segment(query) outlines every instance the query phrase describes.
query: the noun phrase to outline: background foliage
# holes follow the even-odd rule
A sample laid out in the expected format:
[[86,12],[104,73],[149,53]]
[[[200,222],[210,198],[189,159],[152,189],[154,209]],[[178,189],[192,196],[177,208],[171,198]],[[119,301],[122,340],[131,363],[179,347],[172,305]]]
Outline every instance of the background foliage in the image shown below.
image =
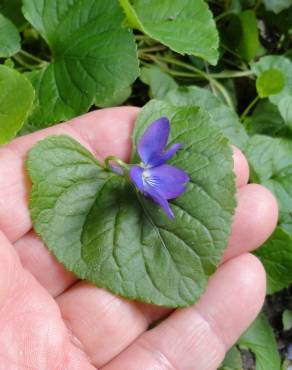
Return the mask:
[[[278,228],[271,237],[256,253],[264,264],[268,275],[268,296],[264,312],[227,356],[222,369],[252,369],[255,363],[257,369],[275,370],[288,368],[286,345],[291,338],[289,319],[292,307],[289,287],[292,281],[292,49],[292,0],[182,0],[178,1],[130,0],[65,0],[58,2],[54,0],[0,0],[0,144],[5,144],[14,137],[47,127],[93,109],[124,104],[143,106],[151,97],[185,107],[199,106],[209,114],[228,139],[244,151],[249,160],[252,172],[251,181],[266,185],[277,197],[280,207],[280,218]],[[250,350],[255,355],[249,355],[246,349]]]

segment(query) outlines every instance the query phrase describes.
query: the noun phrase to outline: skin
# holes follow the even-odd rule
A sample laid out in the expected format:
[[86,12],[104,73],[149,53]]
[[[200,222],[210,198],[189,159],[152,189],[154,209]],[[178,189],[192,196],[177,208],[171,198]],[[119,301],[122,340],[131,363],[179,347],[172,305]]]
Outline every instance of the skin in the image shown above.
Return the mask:
[[[79,141],[101,159],[108,155],[114,155],[127,161],[131,150],[130,135],[139,109],[127,107],[100,110],[92,112],[68,122],[15,140],[0,151],[0,370],[88,370],[92,369],[121,370],[216,370],[224,357],[225,353],[254,319],[261,308],[265,294],[265,274],[259,259],[248,253],[264,243],[276,225],[278,213],[277,204],[271,193],[260,185],[248,184],[249,171],[246,159],[238,149],[234,148],[234,170],[236,174],[238,207],[234,219],[232,234],[221,265],[210,280],[207,290],[195,306],[174,311],[164,308],[125,300],[84,282],[79,282],[56,261],[33,231],[28,209],[28,201],[30,185],[24,170],[24,162],[28,149],[36,142],[47,135],[65,133]],[[150,324],[161,318],[166,318],[155,328],[148,330]]]

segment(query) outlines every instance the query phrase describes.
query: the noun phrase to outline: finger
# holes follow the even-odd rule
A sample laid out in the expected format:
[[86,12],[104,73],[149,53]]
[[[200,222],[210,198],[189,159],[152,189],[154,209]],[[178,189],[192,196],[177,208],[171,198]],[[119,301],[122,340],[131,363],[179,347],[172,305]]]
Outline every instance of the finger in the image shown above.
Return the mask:
[[142,370],[158,369],[163,370],[169,369],[216,370],[222,361],[226,352],[257,315],[263,303],[265,294],[265,274],[261,264],[254,256],[246,254],[229,261],[220,267],[212,278],[206,292],[196,306],[187,309],[177,310],[158,326],[142,335],[130,346],[111,362],[101,369],[106,370],[114,370],[118,369],[137,370],[137,363]]
[[28,272],[22,268],[18,257],[13,247],[4,235],[0,231],[0,307],[1,311],[0,322],[0,341],[1,369],[33,369],[56,368],[60,369],[65,367],[69,369],[94,369],[88,362],[83,352],[72,344],[66,327],[61,319],[60,312],[56,303]]
[[19,256],[22,264],[38,281],[54,298],[63,292],[77,280],[74,274],[66,270],[62,264],[58,262],[51,252],[46,248],[40,238],[32,231],[31,231],[14,243],[14,245]]
[[0,176],[1,180],[0,191],[0,228],[8,237],[10,241],[15,241],[21,237],[31,229],[31,222],[28,209],[29,189],[30,186],[24,166],[24,159],[26,158],[27,152],[37,141],[49,135],[56,134],[68,134],[80,142],[99,158],[108,155],[115,155],[126,160],[130,154],[131,144],[130,136],[132,131],[132,128],[138,112],[138,108],[130,107],[122,107],[95,111],[75,119],[67,123],[62,124],[25,136],[19,138],[13,141],[8,145],[0,149]]
[[239,188],[247,184],[249,179],[249,167],[248,162],[246,158],[242,152],[236,147],[232,145],[233,152],[234,172],[236,176],[236,184],[237,188]]
[[276,199],[270,191],[261,185],[253,184],[248,184],[237,191],[237,199],[238,205],[236,211],[232,228],[232,232],[230,237],[228,246],[223,257],[223,261],[255,249],[262,245],[267,238],[271,235],[277,224],[278,218],[278,207]]
[[118,354],[129,344],[143,332],[148,328],[150,324],[168,314],[171,310],[164,307],[158,307],[146,304],[125,300],[106,291],[84,282],[80,282],[59,297],[57,299],[64,320],[70,330],[82,345],[94,365],[98,367],[106,363],[112,358]]

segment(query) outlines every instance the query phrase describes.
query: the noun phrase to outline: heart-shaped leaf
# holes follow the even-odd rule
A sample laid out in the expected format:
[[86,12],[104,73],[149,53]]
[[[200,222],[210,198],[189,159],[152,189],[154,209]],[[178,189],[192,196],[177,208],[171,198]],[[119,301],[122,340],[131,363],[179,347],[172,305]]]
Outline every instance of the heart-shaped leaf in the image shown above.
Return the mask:
[[32,107],[34,96],[34,91],[32,86],[28,80],[20,73],[6,66],[0,65],[0,145],[6,143],[10,140],[15,137],[16,133],[19,131],[23,124]]
[[268,69],[266,70],[260,74],[256,81],[256,87],[258,94],[261,98],[263,98],[280,93],[283,89],[285,85],[285,78],[283,74],[280,70],[276,69]]
[[[27,165],[33,184],[30,207],[34,228],[57,257],[70,270],[74,271],[77,275],[126,298],[137,299],[145,302],[174,307],[190,305],[196,301],[205,289],[208,279],[217,267],[227,243],[230,232],[235,203],[234,196],[235,190],[231,149],[220,131],[213,126],[209,116],[198,108],[174,107],[167,103],[153,101],[143,109],[138,119],[134,135],[134,145],[148,125],[158,117],[167,116],[171,122],[171,132],[170,143],[177,142],[183,143],[184,147],[171,162],[186,171],[191,179],[188,189],[182,196],[170,203],[176,219],[171,221],[157,205],[137,192],[129,181],[123,177],[103,170],[92,155],[78,143],[66,136],[54,136],[41,141],[30,151]],[[134,163],[137,158],[134,152]]]
[[292,128],[292,96],[287,96],[280,100],[279,105],[278,105],[281,116],[286,124],[291,130]]
[[0,56],[1,58],[5,57],[9,57],[16,53],[20,50],[20,37],[17,29],[14,24],[0,13]]
[[287,233],[279,227],[278,227],[273,234],[255,253],[259,257],[265,268],[267,275],[267,290],[268,294],[272,294],[290,286],[292,282],[292,272],[291,268],[292,264],[292,236]]
[[57,5],[55,0],[48,0],[39,2],[24,0],[24,14],[27,19],[41,34],[49,45],[53,55],[53,60],[46,68],[33,75],[33,81],[38,92],[37,108],[30,122],[40,125],[41,121],[45,125],[65,120],[87,111],[94,101],[103,102],[119,91],[129,86],[138,75],[138,62],[134,37],[128,29],[122,27],[123,13],[116,0],[63,0]]
[[[269,100],[275,104],[279,104],[280,100],[284,97],[292,94],[292,62],[287,58],[283,56],[272,55],[268,55],[261,58],[258,62],[253,64],[251,68],[258,78],[262,79],[262,82],[265,82],[265,92],[264,96],[269,95]],[[271,92],[269,87],[267,84],[267,79],[272,77],[272,75],[276,76],[276,87],[281,87],[278,92],[275,90]],[[266,74],[263,76],[261,75]]]
[[143,83],[149,85],[150,89],[149,94],[151,98],[163,100],[169,91],[175,89],[179,86],[172,77],[168,73],[163,72],[158,66],[152,65],[150,66],[141,68],[141,73],[140,78]]
[[256,361],[256,370],[281,370],[281,359],[278,351],[276,339],[273,330],[264,314],[260,314],[247,330],[241,337],[238,342],[239,346],[244,349],[248,349],[254,353]]
[[123,7],[125,11],[129,25],[140,30],[154,39],[159,41],[178,53],[194,55],[207,60],[212,64],[216,64],[218,57],[218,50],[219,38],[215,23],[207,4],[202,0],[182,0],[178,1],[166,0],[162,1],[152,0],[135,0],[130,2],[129,0],[120,0],[120,3]]
[[250,163],[252,176],[253,181],[262,184],[271,190],[278,200],[280,208],[280,222],[285,229],[292,233],[292,190],[291,186],[292,176],[292,141],[288,138],[274,138],[262,135],[254,135],[248,142],[245,152]]

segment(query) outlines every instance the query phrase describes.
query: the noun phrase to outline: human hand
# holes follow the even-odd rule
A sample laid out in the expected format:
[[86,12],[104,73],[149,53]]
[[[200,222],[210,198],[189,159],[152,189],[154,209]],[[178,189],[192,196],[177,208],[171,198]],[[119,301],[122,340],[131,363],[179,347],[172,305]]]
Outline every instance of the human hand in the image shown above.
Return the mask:
[[[100,110],[90,113],[66,123],[17,139],[0,150],[0,327],[0,370],[87,370],[99,368],[105,370],[216,370],[228,349],[248,326],[260,310],[265,296],[265,276],[262,266],[256,257],[247,253],[260,245],[272,233],[277,221],[277,204],[271,193],[260,185],[247,184],[249,172],[246,160],[238,149],[234,149],[234,169],[237,178],[238,204],[231,237],[220,267],[211,278],[207,289],[200,301],[193,307],[173,311],[169,309],[125,300],[85,282],[79,282],[56,261],[33,231],[28,209],[29,184],[24,168],[24,162],[28,149],[36,142],[47,135],[65,133],[79,141],[100,159],[108,155],[114,155],[126,160],[130,153],[130,135],[139,109],[125,107]],[[167,318],[153,329],[147,330],[150,324],[167,316]]]

